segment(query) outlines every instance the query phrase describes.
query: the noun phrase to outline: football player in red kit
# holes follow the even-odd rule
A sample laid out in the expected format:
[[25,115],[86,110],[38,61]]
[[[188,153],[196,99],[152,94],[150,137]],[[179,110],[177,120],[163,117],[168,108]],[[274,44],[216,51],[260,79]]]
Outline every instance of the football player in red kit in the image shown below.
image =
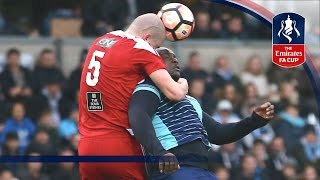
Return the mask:
[[[181,79],[177,82],[174,81],[166,70],[163,61],[154,49],[161,46],[165,38],[165,29],[159,17],[154,14],[145,14],[138,17],[134,20],[126,31],[114,31],[96,39],[89,49],[82,73],[80,85],[80,94],[79,109],[80,113],[79,126],[81,137],[78,150],[80,155],[109,156],[137,156],[142,155],[141,146],[130,133],[130,127],[128,117],[128,113],[129,101],[135,87],[141,81],[148,75],[170,100],[179,100],[184,98],[188,90],[188,85],[186,79]],[[127,179],[145,179],[144,163],[80,163],[80,171],[81,179],[92,179],[96,180],[103,179],[114,180]]]

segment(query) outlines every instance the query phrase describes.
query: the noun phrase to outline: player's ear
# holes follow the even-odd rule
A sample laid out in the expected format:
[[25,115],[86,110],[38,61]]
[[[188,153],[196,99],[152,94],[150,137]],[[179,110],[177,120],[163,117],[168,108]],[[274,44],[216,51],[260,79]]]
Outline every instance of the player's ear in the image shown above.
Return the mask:
[[152,36],[150,34],[146,34],[141,38],[144,39],[146,41]]

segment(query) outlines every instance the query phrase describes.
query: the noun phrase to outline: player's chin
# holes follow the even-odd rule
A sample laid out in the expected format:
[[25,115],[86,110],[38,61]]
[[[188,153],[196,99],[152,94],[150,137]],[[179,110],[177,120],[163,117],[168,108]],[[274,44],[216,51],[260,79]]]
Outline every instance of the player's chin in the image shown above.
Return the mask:
[[171,76],[173,79],[174,80],[177,82],[180,78],[181,76],[180,77],[180,72],[179,71],[175,71],[172,75],[171,73]]

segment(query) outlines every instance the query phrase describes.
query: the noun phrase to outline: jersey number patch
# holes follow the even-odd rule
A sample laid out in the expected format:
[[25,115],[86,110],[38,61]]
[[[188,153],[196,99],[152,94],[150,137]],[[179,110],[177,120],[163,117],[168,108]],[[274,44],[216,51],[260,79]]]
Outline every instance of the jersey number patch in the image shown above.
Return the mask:
[[93,75],[91,72],[89,72],[87,73],[86,80],[87,85],[91,86],[95,86],[98,83],[100,70],[100,63],[96,58],[96,57],[101,58],[103,58],[105,54],[106,53],[101,51],[96,50],[93,54],[90,61],[88,68],[90,71],[93,67],[94,69]]

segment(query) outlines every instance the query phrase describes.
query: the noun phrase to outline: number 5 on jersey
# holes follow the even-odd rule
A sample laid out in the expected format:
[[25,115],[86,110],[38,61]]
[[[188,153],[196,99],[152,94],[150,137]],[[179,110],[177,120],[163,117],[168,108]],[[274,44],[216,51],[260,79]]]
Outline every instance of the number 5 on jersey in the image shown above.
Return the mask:
[[86,81],[87,85],[91,86],[95,86],[98,83],[100,70],[100,63],[97,59],[96,61],[96,57],[100,58],[100,59],[104,57],[105,53],[105,52],[100,51],[96,50],[93,54],[90,61],[88,68],[90,71],[93,67],[94,69],[93,76],[91,72],[88,72],[86,77]]

